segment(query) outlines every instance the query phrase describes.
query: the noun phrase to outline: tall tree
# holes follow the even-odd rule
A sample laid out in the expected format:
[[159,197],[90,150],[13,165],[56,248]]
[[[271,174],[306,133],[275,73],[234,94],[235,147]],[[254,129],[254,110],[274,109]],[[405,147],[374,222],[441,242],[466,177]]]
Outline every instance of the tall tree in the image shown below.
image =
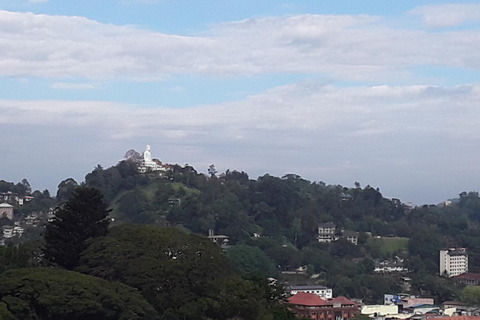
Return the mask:
[[46,259],[53,263],[61,266],[67,269],[72,269],[76,267],[80,258],[80,254],[86,247],[86,240],[92,238],[106,235],[109,223],[107,206],[101,192],[97,189],[85,187],[79,187],[73,193],[69,200],[59,207],[56,211],[54,220],[46,226],[45,239],[46,243],[44,251]]

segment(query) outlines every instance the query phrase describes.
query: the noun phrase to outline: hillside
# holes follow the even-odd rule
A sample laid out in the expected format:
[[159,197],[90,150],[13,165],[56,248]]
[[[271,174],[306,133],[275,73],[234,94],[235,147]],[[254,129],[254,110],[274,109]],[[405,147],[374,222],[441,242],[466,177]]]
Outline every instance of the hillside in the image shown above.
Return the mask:
[[[412,279],[411,292],[428,293],[438,299],[453,298],[459,291],[451,284],[445,285],[441,279],[427,277],[438,273],[438,253],[440,248],[447,246],[467,247],[470,254],[470,271],[480,271],[480,199],[477,192],[462,193],[458,202],[443,207],[425,206],[411,208],[394,199],[383,198],[379,188],[369,186],[361,187],[359,182],[352,188],[306,180],[293,173],[280,178],[266,174],[253,180],[244,172],[229,170],[218,175],[207,176],[197,173],[193,167],[173,165],[166,173],[159,174],[154,172],[138,173],[135,162],[123,161],[117,165],[106,169],[99,166],[86,175],[84,185],[100,189],[112,211],[113,225],[129,222],[162,226],[179,226],[190,232],[206,236],[211,229],[214,235],[223,235],[229,238],[227,253],[238,269],[246,272],[257,270],[269,276],[281,277],[281,272],[307,267],[307,275],[315,275],[313,282],[324,284],[333,288],[336,295],[359,297],[371,302],[380,300],[384,292],[397,292],[402,290],[401,274],[385,275],[373,274],[374,261],[400,258]],[[335,242],[321,244],[318,240],[319,225],[330,222],[336,226]],[[77,185],[67,180],[60,183],[56,201],[64,201]],[[342,238],[343,230],[356,233],[358,237],[357,246]],[[30,207],[40,208],[33,202]],[[36,191],[39,201],[42,194]],[[49,199],[49,195],[43,195],[44,200]]]

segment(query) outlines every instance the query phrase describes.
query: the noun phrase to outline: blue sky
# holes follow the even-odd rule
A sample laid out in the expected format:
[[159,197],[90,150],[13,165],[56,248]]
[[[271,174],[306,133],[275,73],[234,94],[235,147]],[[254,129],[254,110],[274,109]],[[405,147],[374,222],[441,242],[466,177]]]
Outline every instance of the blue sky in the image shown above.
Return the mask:
[[108,167],[116,164],[128,149],[144,150],[146,144],[151,144],[153,156],[167,163],[191,164],[203,173],[213,162],[220,172],[230,169],[245,171],[253,178],[269,173],[278,176],[293,172],[311,181],[353,186],[355,181],[379,188],[385,196],[416,204],[435,203],[457,196],[461,191],[479,191],[480,126],[480,5],[474,1],[226,1],[113,0],[106,1],[0,0],[0,132],[2,136],[1,179],[14,182],[27,178],[35,189],[48,189],[54,194],[59,182],[71,176],[79,182],[98,164]]

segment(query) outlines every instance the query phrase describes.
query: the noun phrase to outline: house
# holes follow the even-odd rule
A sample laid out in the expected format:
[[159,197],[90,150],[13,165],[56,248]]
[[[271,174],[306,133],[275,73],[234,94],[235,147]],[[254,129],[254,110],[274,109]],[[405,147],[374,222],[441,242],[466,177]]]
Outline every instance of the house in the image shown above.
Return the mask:
[[374,263],[374,272],[377,273],[383,273],[381,274],[390,273],[397,273],[408,272],[408,270],[403,264],[403,259],[398,258],[394,260],[375,260]]
[[361,307],[361,314],[367,315],[380,316],[398,314],[398,306],[396,305],[365,305]]
[[355,245],[359,244],[358,243],[358,237],[359,233],[354,231],[344,230],[342,229],[340,232],[336,233],[336,225],[332,222],[323,223],[318,226],[318,231],[317,240],[322,243],[330,243],[336,241],[341,238],[343,238]]
[[213,229],[209,229],[208,238],[212,240],[215,243],[221,246],[222,247],[228,247],[229,237],[225,235],[215,235]]
[[290,286],[286,289],[289,290],[291,295],[294,295],[300,292],[317,294],[316,295],[318,296],[327,299],[332,298],[333,293],[331,288],[325,287],[327,286],[315,285],[306,285],[302,286]]
[[359,313],[359,306],[354,302],[342,296],[331,299],[323,299],[312,293],[300,292],[289,298],[288,301],[293,312],[299,316],[317,320],[341,320],[352,319],[355,315]]
[[354,231],[344,230],[342,232],[341,230],[340,238],[344,238],[345,239],[351,243],[355,245],[359,244],[358,243],[358,237],[359,233]]
[[464,273],[468,273],[468,254],[466,248],[449,248],[440,250],[440,275],[445,275],[449,277],[457,276]]
[[468,285],[479,285],[480,283],[480,273],[464,273],[459,275],[450,277],[456,282],[461,283]]
[[0,204],[0,218],[1,218],[5,217],[11,220],[13,219],[13,209],[14,207],[8,203],[5,202]]
[[6,239],[14,237],[14,227],[9,225],[6,225],[2,227],[3,229],[3,235],[5,239]]
[[319,242],[327,243],[331,242],[336,241],[335,237],[336,225],[332,222],[329,222],[321,224],[318,227],[318,236],[317,238]]

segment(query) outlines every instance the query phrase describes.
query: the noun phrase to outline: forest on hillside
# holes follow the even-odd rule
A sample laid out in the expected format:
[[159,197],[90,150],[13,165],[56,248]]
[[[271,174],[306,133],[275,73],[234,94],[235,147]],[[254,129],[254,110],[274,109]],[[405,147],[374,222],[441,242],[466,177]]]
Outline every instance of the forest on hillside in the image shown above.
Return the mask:
[[[209,230],[229,237],[229,246],[225,253],[232,264],[243,274],[255,272],[271,277],[282,278],[281,272],[307,266],[308,276],[315,275],[314,282],[332,287],[334,294],[363,299],[367,304],[380,302],[384,293],[403,291],[400,275],[373,274],[373,260],[402,259],[412,279],[410,293],[433,297],[439,302],[459,298],[462,288],[455,285],[448,279],[438,277],[439,249],[452,246],[466,247],[469,251],[471,272],[480,272],[480,199],[477,192],[461,192],[458,201],[446,206],[425,205],[409,208],[398,200],[384,198],[379,188],[367,185],[363,187],[357,182],[351,187],[308,181],[295,174],[276,177],[267,174],[252,180],[247,173],[234,170],[208,176],[197,172],[193,167],[174,165],[164,174],[148,173],[139,175],[135,162],[123,161],[115,166],[105,169],[98,165],[80,185],[99,189],[104,196],[115,225],[127,222],[163,227],[167,226],[180,228],[188,232],[206,236]],[[68,199],[78,185],[72,178],[60,182],[55,198],[47,192],[35,191],[31,193],[35,199],[20,209],[24,212],[46,210]],[[319,243],[317,239],[318,224],[332,221],[338,228],[360,232],[358,245],[354,245],[343,239],[330,243]]]

